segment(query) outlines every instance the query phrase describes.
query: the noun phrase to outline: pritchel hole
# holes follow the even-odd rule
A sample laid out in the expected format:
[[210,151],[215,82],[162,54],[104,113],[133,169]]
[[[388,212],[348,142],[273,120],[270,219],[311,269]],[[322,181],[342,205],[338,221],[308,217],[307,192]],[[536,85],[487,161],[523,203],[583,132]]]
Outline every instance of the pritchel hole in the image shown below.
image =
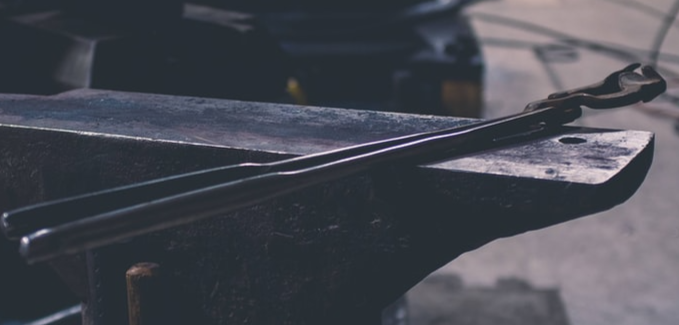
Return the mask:
[[564,137],[559,139],[559,142],[566,144],[578,144],[585,143],[586,141],[585,139],[576,137]]

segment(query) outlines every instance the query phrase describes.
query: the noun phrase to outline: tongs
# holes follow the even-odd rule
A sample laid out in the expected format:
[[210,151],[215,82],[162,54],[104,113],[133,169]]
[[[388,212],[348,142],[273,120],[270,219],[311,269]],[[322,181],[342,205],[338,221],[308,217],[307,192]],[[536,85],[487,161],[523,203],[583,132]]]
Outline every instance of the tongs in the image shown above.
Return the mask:
[[582,112],[581,106],[599,109],[613,108],[651,100],[666,90],[666,82],[651,66],[643,66],[640,73],[634,72],[642,65],[632,64],[593,85],[553,94],[546,99],[530,103],[521,113],[459,127],[410,135],[269,163],[247,163],[204,170],[33,205],[3,213],[0,224],[6,236],[15,239],[21,237],[20,252],[30,264],[107,245],[131,237],[229,213],[294,191],[386,165],[415,165],[496,147],[520,136],[538,134],[555,129],[580,117]]

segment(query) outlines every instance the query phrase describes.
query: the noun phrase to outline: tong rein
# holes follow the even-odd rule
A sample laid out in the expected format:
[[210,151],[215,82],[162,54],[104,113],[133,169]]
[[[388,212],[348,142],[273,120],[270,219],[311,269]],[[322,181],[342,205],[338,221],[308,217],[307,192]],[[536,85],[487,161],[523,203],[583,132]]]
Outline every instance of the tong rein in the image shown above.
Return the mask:
[[641,74],[634,72],[640,65],[634,64],[610,75],[602,81],[589,86],[553,94],[546,99],[528,104],[523,112],[510,116],[454,128],[405,136],[269,163],[258,164],[248,163],[205,170],[34,205],[4,213],[0,224],[8,238],[21,238],[21,254],[31,263],[37,262],[102,246],[127,238],[224,214],[297,190],[388,164],[411,165],[430,162],[443,157],[487,149],[499,145],[505,139],[528,133],[539,133],[573,121],[581,115],[580,105],[598,109],[617,107],[650,100],[666,90],[665,80],[649,66],[642,67]]

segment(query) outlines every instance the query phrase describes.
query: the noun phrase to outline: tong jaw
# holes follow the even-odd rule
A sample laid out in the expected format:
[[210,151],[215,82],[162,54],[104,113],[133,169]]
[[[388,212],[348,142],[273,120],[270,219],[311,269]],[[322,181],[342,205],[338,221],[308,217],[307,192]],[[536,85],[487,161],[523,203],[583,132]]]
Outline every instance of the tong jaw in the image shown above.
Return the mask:
[[[551,94],[545,99],[529,103],[523,111],[531,111],[551,107],[556,107],[565,109],[585,106],[596,109],[603,109],[614,108],[652,100],[666,90],[666,82],[652,66],[642,66],[638,63],[634,63],[621,70],[614,72],[601,81],[591,85]],[[641,74],[634,71],[641,66]]]

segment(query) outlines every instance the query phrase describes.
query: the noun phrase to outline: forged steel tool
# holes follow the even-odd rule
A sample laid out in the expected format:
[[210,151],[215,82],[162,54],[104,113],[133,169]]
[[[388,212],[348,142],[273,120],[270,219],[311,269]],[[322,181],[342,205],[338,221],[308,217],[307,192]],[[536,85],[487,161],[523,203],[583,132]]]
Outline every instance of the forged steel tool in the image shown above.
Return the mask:
[[541,134],[578,118],[581,114],[581,105],[593,108],[610,108],[650,100],[665,90],[665,81],[650,67],[642,67],[641,74],[634,71],[641,65],[634,64],[610,75],[602,81],[593,85],[551,95],[546,99],[529,104],[524,112],[510,116],[451,129],[412,135],[266,164],[241,164],[181,175],[27,207],[4,213],[1,226],[9,237],[22,237],[21,252],[29,262],[37,262],[102,246],[133,236],[188,223],[240,209],[289,192],[377,167],[392,164],[409,165],[434,161],[446,157],[488,149],[528,135]]

